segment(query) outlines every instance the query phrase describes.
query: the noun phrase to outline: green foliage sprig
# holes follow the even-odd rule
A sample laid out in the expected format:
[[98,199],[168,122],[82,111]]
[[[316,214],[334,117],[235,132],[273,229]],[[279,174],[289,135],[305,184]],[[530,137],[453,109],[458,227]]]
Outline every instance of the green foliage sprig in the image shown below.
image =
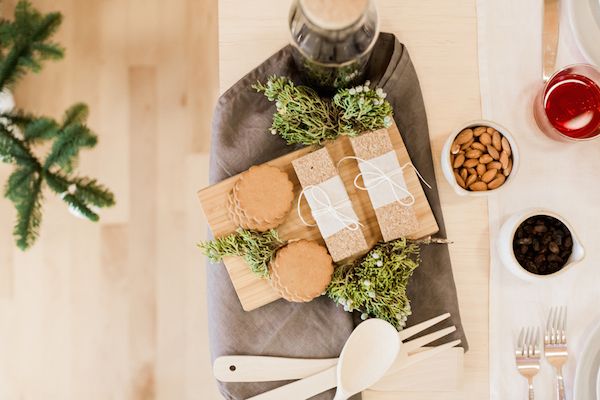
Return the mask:
[[325,141],[334,139],[341,135],[350,136],[356,136],[364,131],[377,129],[390,126],[392,122],[392,107],[386,99],[386,95],[381,88],[371,89],[368,81],[363,85],[348,89],[339,90],[332,100],[321,98],[315,91],[308,87],[296,85],[287,77],[272,76],[265,84],[258,82],[252,87],[259,92],[264,93],[269,101],[275,102],[277,111],[274,115],[270,132],[281,136],[289,144],[302,144],[306,145],[319,144]]
[[257,232],[240,228],[235,233],[210,241],[199,243],[199,247],[212,263],[216,263],[222,261],[223,257],[230,256],[239,256],[243,257],[253,273],[262,278],[269,278],[269,264],[278,249],[286,243],[279,238],[278,232],[274,229],[264,232]]
[[362,311],[362,318],[375,317],[385,320],[400,329],[405,325],[407,318],[411,313],[410,301],[407,295],[407,286],[412,273],[419,265],[419,246],[404,239],[399,239],[394,241],[378,244],[364,256],[349,264],[337,267],[327,291],[327,295],[335,302],[343,306],[346,311]]
[[[94,209],[115,205],[114,195],[105,187],[92,178],[81,177],[74,173],[80,150],[84,148],[93,148],[97,143],[97,136],[86,125],[88,110],[86,104],[76,104],[68,109],[60,122],[51,118],[37,116],[19,110],[0,113],[0,161],[15,165],[15,169],[6,182],[4,196],[13,202],[17,212],[17,220],[13,232],[18,246],[22,249],[28,249],[36,240],[41,222],[44,184],[63,199],[74,213],[96,222],[99,218]],[[13,21],[0,18],[0,92],[11,87],[28,71],[39,72],[43,60],[63,58],[64,52],[61,47],[50,40],[63,19],[60,13],[43,14],[33,8],[28,0],[20,0],[16,6]],[[43,159],[37,157],[34,147],[49,143],[50,150]]]

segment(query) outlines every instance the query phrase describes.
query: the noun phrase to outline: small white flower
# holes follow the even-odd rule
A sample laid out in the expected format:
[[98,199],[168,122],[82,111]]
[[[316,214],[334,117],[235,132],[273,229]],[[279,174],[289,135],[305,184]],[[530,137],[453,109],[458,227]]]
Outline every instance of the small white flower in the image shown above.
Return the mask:
[[75,194],[76,190],[77,190],[77,186],[75,184],[71,184],[70,186],[69,184],[68,190],[67,188],[68,193],[72,195]]
[[364,85],[363,88],[363,90],[365,93],[369,92],[370,88],[366,85]]
[[369,87],[371,83],[370,80],[366,80],[368,81],[365,81],[364,86],[368,88]]
[[277,101],[276,104],[276,106],[278,109],[282,107],[282,103],[279,101]]
[[370,298],[374,298],[376,297],[376,293],[374,291],[371,291],[367,292],[367,293]]
[[350,310],[351,309],[347,306],[344,306],[344,311],[349,312]]
[[357,93],[361,93],[363,91],[363,87],[362,86],[358,86],[355,88],[356,92]]
[[381,97],[383,99],[385,99],[387,97],[387,93],[384,92]]
[[276,129],[272,128],[271,127],[270,132],[272,135],[276,135],[277,133]]
[[365,287],[369,287],[371,284],[372,283],[368,280],[364,280],[363,283],[363,284]]
[[368,318],[368,314],[366,313],[362,313],[360,318],[364,321],[365,320]]
[[377,253],[373,253],[372,256],[372,258],[377,259],[381,258],[379,257],[381,256]]
[[354,303],[353,302],[350,298],[349,301],[348,299],[346,303],[349,307],[350,306]]
[[383,266],[383,262],[380,260],[379,259],[376,263],[376,264],[378,267],[382,267]]
[[349,94],[353,95],[356,94],[356,89],[354,88],[350,88],[349,90]]
[[384,116],[384,126],[387,127],[391,126],[392,122],[392,120],[390,116],[386,116],[385,118]]
[[358,103],[361,104],[361,105],[365,103],[365,101],[364,97],[360,97],[362,98],[359,98]]
[[382,98],[384,93],[382,88],[377,88],[375,92],[376,92],[377,96]]

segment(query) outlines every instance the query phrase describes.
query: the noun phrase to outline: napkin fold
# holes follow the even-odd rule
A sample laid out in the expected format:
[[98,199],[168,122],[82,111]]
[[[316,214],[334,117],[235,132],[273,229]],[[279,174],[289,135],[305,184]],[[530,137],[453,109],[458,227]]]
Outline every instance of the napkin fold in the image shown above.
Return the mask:
[[[324,296],[309,303],[292,303],[280,300],[249,312],[242,309],[225,267],[221,265],[208,265],[207,283],[210,343],[213,359],[222,355],[260,355],[311,358],[337,357],[350,333],[360,321],[359,315],[347,313]],[[253,165],[265,162],[295,150],[298,146],[289,146],[280,138],[269,133],[275,106],[250,87],[258,80],[265,81],[272,75],[284,75],[301,84],[303,79],[293,62],[291,47],[286,46],[240,80],[220,97],[214,114],[210,174],[210,180],[213,184],[245,170]],[[383,88],[394,110],[394,117],[414,165],[433,187],[425,192],[440,229],[438,237],[445,237],[446,233],[435,178],[426,115],[418,79],[407,50],[392,34],[381,33],[376,45],[366,74],[372,85]],[[466,351],[467,343],[461,324],[454,280],[447,246],[442,245],[421,246],[421,266],[416,269],[408,288],[414,314],[407,320],[409,326],[449,311],[453,317],[442,326],[456,325],[458,331],[441,342],[460,338]],[[267,382],[263,383],[220,383],[221,392],[227,399],[244,399],[279,386],[285,382]],[[332,399],[334,390],[317,396],[313,399]],[[439,329],[439,326],[424,333]]]

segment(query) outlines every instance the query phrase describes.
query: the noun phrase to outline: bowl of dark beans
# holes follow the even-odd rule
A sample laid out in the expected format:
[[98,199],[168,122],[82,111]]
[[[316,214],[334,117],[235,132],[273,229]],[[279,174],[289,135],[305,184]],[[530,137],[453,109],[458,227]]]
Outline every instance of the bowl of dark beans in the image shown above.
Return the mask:
[[502,225],[498,242],[499,254],[503,264],[519,277],[529,280],[552,277],[563,273],[584,258],[585,252],[571,225],[562,217],[553,211],[538,209],[532,209],[523,211],[512,216]]

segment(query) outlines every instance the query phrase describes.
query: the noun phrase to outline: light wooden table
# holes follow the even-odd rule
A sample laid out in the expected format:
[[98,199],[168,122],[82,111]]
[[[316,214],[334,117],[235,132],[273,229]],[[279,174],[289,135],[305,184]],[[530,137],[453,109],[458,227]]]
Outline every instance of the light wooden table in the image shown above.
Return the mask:
[[[437,163],[443,141],[452,129],[464,122],[481,117],[478,74],[476,9],[474,0],[422,0],[418,1],[378,0],[382,30],[395,33],[408,48],[418,73],[428,114],[432,147]],[[470,347],[465,359],[465,379],[463,391],[454,393],[402,393],[402,400],[435,399],[485,400],[489,398],[488,335],[488,308],[489,246],[487,202],[480,199],[461,198],[454,194],[443,178],[440,169],[436,165],[436,171],[448,234],[454,242],[450,249],[463,321]],[[287,18],[290,1],[260,0],[219,0],[220,87],[222,92],[271,54],[285,44],[287,39]],[[365,400],[398,399],[400,394],[367,392]]]

